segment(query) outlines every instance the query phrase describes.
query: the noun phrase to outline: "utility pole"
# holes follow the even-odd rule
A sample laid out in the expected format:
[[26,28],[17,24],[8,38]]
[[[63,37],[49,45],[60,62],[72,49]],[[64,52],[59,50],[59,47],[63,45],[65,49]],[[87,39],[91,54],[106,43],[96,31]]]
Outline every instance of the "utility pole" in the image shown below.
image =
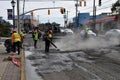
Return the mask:
[[[119,12],[118,15],[118,25],[117,25],[119,29],[120,27],[120,7],[119,5],[118,12]],[[118,1],[120,5],[120,0],[118,0]]]
[[39,15],[37,15],[38,19],[38,26],[39,24]]
[[70,11],[66,11],[63,16],[64,18],[64,28],[67,27],[68,17],[68,12]]
[[95,28],[96,24],[96,11],[95,0],[93,0],[93,22],[92,29],[95,33],[96,32]]
[[79,3],[78,5],[78,0],[76,0],[76,5],[75,3],[76,11],[76,16],[75,23],[75,27],[78,27],[78,9]]
[[21,23],[22,21],[21,26],[21,30],[24,30],[24,14],[25,4],[25,0],[23,0],[23,13],[21,21],[22,19]]
[[20,33],[20,21],[19,8],[19,2],[20,4],[19,0],[17,0],[17,15],[18,17],[17,28],[18,33]]
[[67,11],[67,23],[68,21],[68,15],[69,11]]
[[64,18],[64,28],[66,28],[67,22],[67,16],[65,12],[63,16]]

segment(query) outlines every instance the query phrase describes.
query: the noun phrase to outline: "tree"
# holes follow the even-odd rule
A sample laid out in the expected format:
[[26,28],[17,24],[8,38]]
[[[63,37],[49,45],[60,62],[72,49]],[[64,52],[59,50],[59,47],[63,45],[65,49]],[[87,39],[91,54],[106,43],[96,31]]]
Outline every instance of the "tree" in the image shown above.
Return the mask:
[[118,12],[117,8],[120,7],[120,5],[119,1],[115,1],[117,2],[113,4],[111,9],[112,13],[118,13]]
[[11,34],[11,24],[9,22],[3,21],[0,25],[0,36],[4,36],[5,37],[11,36],[10,32]]

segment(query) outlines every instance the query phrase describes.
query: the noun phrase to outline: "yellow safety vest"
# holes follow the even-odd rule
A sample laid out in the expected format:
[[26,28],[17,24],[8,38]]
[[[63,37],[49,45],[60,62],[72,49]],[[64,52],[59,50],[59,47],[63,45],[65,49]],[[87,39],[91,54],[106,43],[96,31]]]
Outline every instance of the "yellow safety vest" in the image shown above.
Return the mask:
[[23,38],[24,37],[24,33],[22,32],[20,32],[20,34]]
[[21,41],[21,38],[19,34],[18,33],[14,33],[14,42],[16,42]]
[[38,40],[38,34],[36,32],[34,35],[34,40]]
[[52,34],[48,34],[48,38],[52,38]]

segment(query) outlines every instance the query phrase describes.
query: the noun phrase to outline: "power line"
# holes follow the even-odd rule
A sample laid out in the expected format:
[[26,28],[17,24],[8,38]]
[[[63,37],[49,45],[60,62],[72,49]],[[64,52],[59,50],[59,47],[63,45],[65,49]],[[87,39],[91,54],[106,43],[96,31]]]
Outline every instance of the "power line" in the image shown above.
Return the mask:
[[[113,5],[111,4],[107,5],[106,5],[96,10],[97,12],[97,10],[106,9],[106,7],[109,8]],[[93,8],[89,9],[89,11],[88,10],[88,8],[87,10],[89,13],[90,11],[91,13],[91,9]],[[83,10],[86,11],[86,9]],[[82,9],[81,11],[83,11]]]
[[[95,10],[97,11],[109,8],[110,7],[112,6],[106,6],[106,7]],[[89,12],[93,12],[91,11],[93,10],[89,11]]]
[[[92,5],[91,7],[87,8],[84,9],[86,10],[93,9]],[[106,1],[101,3],[105,4],[111,1],[109,0]],[[111,5],[113,4],[108,4]],[[100,5],[95,5],[98,6]],[[102,5],[102,7],[103,7],[103,6]]]
[[[43,2],[50,1],[52,0],[25,0],[28,2]],[[57,1],[77,1],[75,0],[54,0]],[[10,0],[0,0],[1,1],[12,1]],[[20,0],[18,1],[22,1],[24,0]]]

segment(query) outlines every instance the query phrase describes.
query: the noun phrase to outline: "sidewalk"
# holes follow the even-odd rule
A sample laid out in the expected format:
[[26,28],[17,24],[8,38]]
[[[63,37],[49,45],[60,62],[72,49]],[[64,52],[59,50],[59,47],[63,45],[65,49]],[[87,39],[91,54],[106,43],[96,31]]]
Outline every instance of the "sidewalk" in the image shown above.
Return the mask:
[[[21,74],[19,73],[21,73],[20,69],[21,71],[20,67],[18,67],[11,62],[12,61],[4,60],[5,59],[9,57],[7,56],[10,56],[5,50],[4,46],[0,45],[0,80],[20,80],[21,78]],[[15,56],[16,56],[16,55],[15,54]]]

